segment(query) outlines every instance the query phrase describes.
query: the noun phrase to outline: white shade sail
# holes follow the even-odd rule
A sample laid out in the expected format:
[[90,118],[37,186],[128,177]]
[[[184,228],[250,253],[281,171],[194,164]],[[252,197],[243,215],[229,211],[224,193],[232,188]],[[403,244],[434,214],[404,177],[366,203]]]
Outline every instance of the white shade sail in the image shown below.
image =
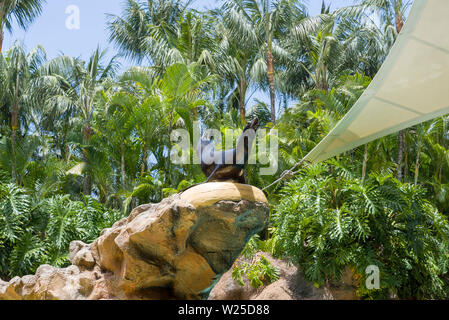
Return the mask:
[[406,22],[391,51],[372,82],[352,108],[333,129],[304,159],[313,163],[319,162],[371,141],[417,124],[449,113],[449,0],[415,0]]

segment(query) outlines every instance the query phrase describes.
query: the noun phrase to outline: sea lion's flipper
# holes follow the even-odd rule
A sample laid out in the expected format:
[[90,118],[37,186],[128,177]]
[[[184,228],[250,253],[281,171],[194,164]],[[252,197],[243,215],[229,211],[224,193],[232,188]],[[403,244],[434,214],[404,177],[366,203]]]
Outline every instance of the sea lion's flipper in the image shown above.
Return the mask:
[[221,168],[221,165],[216,165],[214,169],[210,175],[209,175],[204,183],[210,182],[208,181],[211,180],[216,172]]
[[243,175],[240,176],[236,179],[238,183],[242,184],[246,184],[246,183],[245,179]]

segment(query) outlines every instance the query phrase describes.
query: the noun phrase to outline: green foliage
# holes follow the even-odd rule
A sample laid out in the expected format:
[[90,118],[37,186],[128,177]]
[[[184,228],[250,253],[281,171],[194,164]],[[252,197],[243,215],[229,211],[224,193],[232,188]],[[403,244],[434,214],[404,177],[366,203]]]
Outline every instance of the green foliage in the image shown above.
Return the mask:
[[17,240],[21,231],[21,226],[23,223],[27,213],[29,212],[30,203],[29,196],[25,194],[25,192],[14,184],[9,184],[5,185],[0,185],[0,235],[6,240],[13,242]]
[[279,271],[261,254],[260,257],[254,261],[250,263],[243,261],[237,261],[234,265],[232,272],[232,277],[239,285],[244,286],[245,284],[245,278],[247,279],[252,287],[256,289],[268,283],[271,283],[279,279]]
[[45,2],[44,0],[4,0],[2,3],[2,17],[0,33],[4,31],[3,29],[5,26],[7,30],[11,31],[13,23],[13,16],[19,27],[26,29],[30,23],[32,23],[37,16],[39,16],[42,11],[42,7]]
[[[120,16],[108,16],[109,37],[125,58],[145,63],[145,67],[133,66],[119,76],[117,57],[104,62],[106,52],[97,47],[86,61],[64,55],[48,60],[43,48],[39,46],[27,52],[18,42],[0,54],[0,277],[7,278],[33,272],[42,262],[64,267],[68,263],[67,250],[71,240],[93,241],[99,233],[142,203],[156,202],[205,179],[198,165],[173,164],[169,156],[173,148],[194,152],[196,141],[186,147],[169,140],[174,129],[183,129],[192,134],[195,124],[224,131],[229,128],[242,128],[245,121],[257,115],[263,128],[270,129],[265,140],[279,144],[279,158],[266,154],[279,169],[275,175],[259,175],[261,164],[251,165],[246,170],[246,181],[260,188],[269,185],[313,148],[351,108],[372,80],[397,38],[396,22],[406,17],[410,1],[359,0],[361,4],[333,11],[324,5],[320,16],[309,16],[303,1],[252,1],[230,0],[212,11],[198,12],[179,0],[128,0]],[[251,238],[242,254],[248,260],[258,251],[293,260],[301,266],[310,280],[322,285],[329,280],[338,280],[344,268],[351,268],[359,280],[359,294],[366,298],[385,298],[390,291],[404,298],[432,298],[447,297],[448,240],[447,216],[449,212],[449,117],[445,116],[406,130],[403,181],[396,181],[398,145],[396,135],[385,137],[341,155],[337,159],[303,170],[297,179],[285,186],[281,183],[270,189],[268,196],[272,214],[269,229]],[[3,0],[3,26],[10,30],[15,17],[20,27],[25,27],[40,14],[44,0]],[[256,261],[242,263],[234,269],[234,277],[243,284],[245,276],[255,288],[278,277],[264,257]],[[375,263],[381,270],[381,290],[371,291],[364,289],[364,267]],[[278,115],[274,126],[268,101],[252,99],[256,89],[269,93],[270,84],[274,86]],[[268,50],[273,55],[274,83],[268,78]],[[379,14],[380,26],[371,21],[373,11]]]
[[288,184],[281,192],[282,199],[276,209],[274,220],[276,227],[274,234],[280,245],[279,254],[290,257],[301,266],[310,281],[323,285],[329,280],[338,281],[344,269],[349,266],[360,279],[359,288],[363,291],[365,280],[365,268],[370,265],[377,265],[380,270],[381,289],[386,299],[389,290],[395,293],[401,298],[442,298],[447,297],[448,288],[442,277],[447,271],[449,223],[446,217],[440,213],[425,197],[425,190],[418,186],[397,181],[390,175],[381,175],[372,173],[364,183],[354,178],[335,161],[325,164],[319,164],[303,170],[298,178]]
[[271,226],[268,230],[270,236],[265,240],[261,240],[260,234],[256,234],[250,238],[246,245],[241,254],[244,258],[249,259],[253,257],[257,251],[267,252],[272,255],[276,255],[278,251],[278,241],[277,243],[278,238],[273,236],[273,232],[277,229]]
[[82,201],[71,201],[69,195],[56,195],[49,198],[43,198],[37,203],[33,203],[28,191],[13,184],[0,184],[0,250],[1,254],[0,265],[0,278],[6,278],[33,273],[40,264],[49,263],[56,266],[65,266],[69,265],[68,254],[69,243],[74,240],[81,240],[89,243],[99,236],[101,230],[110,226],[122,216],[120,212],[112,209],[108,209],[89,196],[84,196]]

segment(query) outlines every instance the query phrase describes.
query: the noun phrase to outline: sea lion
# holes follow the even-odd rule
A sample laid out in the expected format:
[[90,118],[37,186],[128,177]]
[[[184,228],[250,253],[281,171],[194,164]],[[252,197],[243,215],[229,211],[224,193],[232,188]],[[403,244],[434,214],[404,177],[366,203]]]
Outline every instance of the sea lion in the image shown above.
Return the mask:
[[216,151],[213,141],[207,139],[200,139],[197,148],[197,153],[201,163],[200,165],[203,172],[207,178],[205,182],[214,181],[222,181],[231,180],[240,183],[245,183],[244,170],[247,165],[250,154],[259,124],[259,119],[256,117],[245,126],[237,142],[236,148],[230,150]]

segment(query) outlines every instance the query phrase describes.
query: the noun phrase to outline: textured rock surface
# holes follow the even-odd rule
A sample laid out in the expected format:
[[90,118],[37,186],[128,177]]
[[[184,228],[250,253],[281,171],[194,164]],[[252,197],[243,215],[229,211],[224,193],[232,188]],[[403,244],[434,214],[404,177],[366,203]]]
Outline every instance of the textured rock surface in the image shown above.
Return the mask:
[[258,259],[261,254],[270,261],[271,264],[279,270],[280,274],[278,280],[257,289],[252,288],[247,281],[244,286],[240,286],[232,277],[232,269],[226,272],[212,290],[209,296],[208,300],[334,300],[349,300],[358,299],[355,293],[355,288],[352,281],[352,276],[349,274],[344,275],[341,283],[337,284],[332,284],[322,288],[317,288],[311,283],[305,279],[303,273],[295,266],[274,258],[269,253],[257,253],[254,259]]
[[264,228],[268,218],[268,208],[266,198],[259,189],[247,185],[214,182],[196,186],[179,195],[164,199],[161,203],[143,205],[134,209],[129,216],[115,223],[111,228],[103,230],[99,238],[89,245],[76,240],[70,244],[70,258],[72,265],[62,269],[46,265],[40,266],[35,275],[14,278],[9,282],[0,281],[0,299],[200,299],[199,293],[211,285],[216,274],[224,273],[230,268],[250,237]]

